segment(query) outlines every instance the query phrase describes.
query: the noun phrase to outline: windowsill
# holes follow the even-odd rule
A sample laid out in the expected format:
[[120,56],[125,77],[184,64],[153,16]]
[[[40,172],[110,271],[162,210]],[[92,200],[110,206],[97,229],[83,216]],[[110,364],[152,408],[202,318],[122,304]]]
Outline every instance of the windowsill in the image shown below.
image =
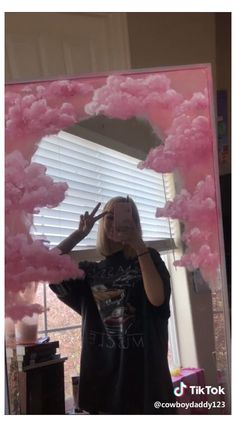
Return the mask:
[[180,375],[171,375],[173,384],[177,383],[185,378],[186,379],[191,379],[192,375],[194,377],[198,377],[198,379],[201,379],[202,384],[199,383],[198,385],[205,385],[204,372],[204,370],[200,368],[182,368],[180,371]]

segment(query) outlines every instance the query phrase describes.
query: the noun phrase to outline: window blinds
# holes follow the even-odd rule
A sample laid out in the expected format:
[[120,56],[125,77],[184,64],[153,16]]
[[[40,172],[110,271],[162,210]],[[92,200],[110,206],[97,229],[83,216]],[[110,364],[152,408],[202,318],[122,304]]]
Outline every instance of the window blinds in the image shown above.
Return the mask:
[[[67,182],[69,187],[64,200],[58,207],[51,209],[41,207],[40,214],[35,214],[31,234],[38,238],[44,238],[50,242],[50,247],[54,247],[77,228],[80,217],[86,210],[90,212],[98,202],[102,203],[101,209],[109,199],[116,196],[131,196],[139,209],[144,241],[168,240],[173,237],[168,220],[164,218],[155,218],[156,207],[163,207],[166,201],[166,191],[162,174],[157,173],[150,170],[140,170],[136,167],[140,160],[63,131],[56,136],[44,137],[31,161],[41,163],[47,167],[47,174],[51,176],[55,182]],[[96,246],[97,223],[91,232],[79,245],[80,249],[93,248]]]

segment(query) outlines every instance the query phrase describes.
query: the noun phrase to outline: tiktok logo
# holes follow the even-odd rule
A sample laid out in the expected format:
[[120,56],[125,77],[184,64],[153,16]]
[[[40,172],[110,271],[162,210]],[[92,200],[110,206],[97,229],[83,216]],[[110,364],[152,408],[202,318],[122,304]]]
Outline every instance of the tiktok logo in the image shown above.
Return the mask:
[[181,381],[180,384],[180,386],[179,387],[175,387],[174,390],[174,391],[175,396],[179,396],[178,397],[183,395],[184,393],[184,388],[185,390],[188,386],[185,383]]

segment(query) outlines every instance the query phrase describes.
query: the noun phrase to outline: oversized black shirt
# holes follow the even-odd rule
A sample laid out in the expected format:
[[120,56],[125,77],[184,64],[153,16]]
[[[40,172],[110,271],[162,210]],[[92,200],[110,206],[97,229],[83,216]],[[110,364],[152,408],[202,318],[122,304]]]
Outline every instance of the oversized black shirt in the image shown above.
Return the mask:
[[64,281],[60,284],[51,284],[50,287],[64,303],[82,315],[82,345],[79,402],[80,408],[91,413],[103,412],[113,414],[169,414],[176,411],[165,408],[156,409],[154,405],[155,401],[166,402],[174,402],[172,383],[167,362],[168,340],[168,328],[170,288],[169,273],[159,254],[153,249],[149,248],[153,260],[164,284],[165,301],[159,308],[150,303],[145,292],[140,269],[138,259],[126,259],[122,251],[115,253],[98,263],[94,262],[81,262],[79,267],[85,271],[85,279]]

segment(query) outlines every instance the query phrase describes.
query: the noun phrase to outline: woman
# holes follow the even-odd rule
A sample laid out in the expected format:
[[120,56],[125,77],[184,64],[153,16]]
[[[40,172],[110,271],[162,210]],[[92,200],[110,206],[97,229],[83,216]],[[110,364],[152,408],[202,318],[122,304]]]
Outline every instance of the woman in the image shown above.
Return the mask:
[[[81,262],[79,267],[85,271],[85,279],[64,281],[60,284],[49,286],[63,302],[82,315],[82,344],[79,403],[80,408],[92,414],[174,414],[175,410],[168,404],[174,401],[172,383],[167,361],[168,341],[168,328],[170,288],[169,274],[158,252],[146,246],[142,239],[141,225],[137,208],[132,199],[117,197],[110,200],[105,206],[102,214],[96,216],[100,203],[94,209],[91,214],[87,212],[81,216],[79,228],[60,244],[59,248],[63,253],[67,253],[90,232],[95,222],[100,219],[97,243],[98,248],[105,259],[99,262]],[[115,233],[114,226],[114,208],[117,202],[132,203],[132,222],[126,230]],[[156,401],[164,403],[163,407],[157,408]]]

